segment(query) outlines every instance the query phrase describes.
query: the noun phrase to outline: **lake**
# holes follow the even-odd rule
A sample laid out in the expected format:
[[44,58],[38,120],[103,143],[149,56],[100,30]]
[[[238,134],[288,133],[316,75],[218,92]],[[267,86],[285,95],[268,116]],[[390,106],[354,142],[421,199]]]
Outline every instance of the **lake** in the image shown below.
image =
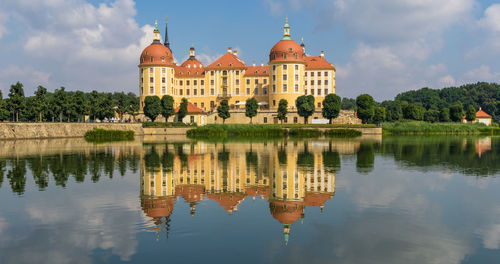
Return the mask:
[[179,263],[489,263],[500,263],[500,138],[475,136],[375,136],[350,139],[266,140],[222,142],[191,141],[185,138],[142,137],[130,142],[92,144],[79,139],[4,141],[0,145],[0,263],[149,263],[156,262]]

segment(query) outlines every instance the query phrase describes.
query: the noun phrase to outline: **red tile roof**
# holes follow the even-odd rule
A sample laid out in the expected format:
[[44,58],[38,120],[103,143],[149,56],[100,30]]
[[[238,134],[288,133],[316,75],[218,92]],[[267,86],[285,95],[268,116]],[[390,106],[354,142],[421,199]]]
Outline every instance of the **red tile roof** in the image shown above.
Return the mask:
[[309,57],[305,57],[306,65],[306,70],[317,69],[328,69],[335,70],[335,67],[330,63],[323,57],[319,56],[307,56]]
[[[187,109],[188,114],[206,114],[203,110],[192,104],[193,103],[188,102]],[[179,106],[175,109],[175,113],[178,113],[180,106]]]
[[203,68],[199,68],[197,65],[197,68],[192,67],[192,65],[189,69],[188,67],[176,66],[174,69],[176,78],[183,77],[193,77],[200,78],[204,77],[205,71],[205,69]]
[[247,67],[245,63],[237,57],[237,56],[230,52],[227,52],[213,63],[205,67],[206,68],[214,69],[221,68],[245,68]]
[[476,114],[476,118],[491,118],[492,116],[488,114],[481,109],[479,109],[479,110]]
[[[300,62],[304,63],[305,55],[303,48],[296,42],[292,40],[281,40],[273,46],[270,52],[270,62]],[[284,54],[287,54],[285,59]]]
[[170,49],[161,44],[153,43],[144,49],[141,54],[140,61],[140,66],[175,66],[173,59],[172,53]]
[[269,66],[250,66],[248,67],[247,67],[245,72],[245,76],[269,76],[270,69]]

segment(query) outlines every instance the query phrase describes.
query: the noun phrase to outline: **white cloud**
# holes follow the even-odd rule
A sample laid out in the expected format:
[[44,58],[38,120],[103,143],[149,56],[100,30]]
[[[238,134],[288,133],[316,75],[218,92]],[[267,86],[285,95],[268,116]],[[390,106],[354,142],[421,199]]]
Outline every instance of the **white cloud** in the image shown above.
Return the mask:
[[489,66],[485,65],[481,65],[479,68],[473,69],[469,71],[465,74],[465,78],[470,82],[481,81],[498,81],[500,78],[500,72],[491,72],[491,70]]
[[39,85],[46,86],[49,84],[49,80],[52,74],[43,72],[36,70],[32,67],[28,66],[22,67],[11,65],[6,68],[0,70],[0,87],[5,87],[6,89],[4,96],[5,98],[8,91],[8,87],[18,81],[23,83],[24,87],[29,89],[35,87]]
[[491,31],[500,33],[500,4],[493,4],[486,9],[484,13],[484,17],[483,18],[479,20],[479,24],[484,27]]
[[270,0],[266,0],[265,3],[266,7],[271,15],[274,16],[281,16],[283,13],[285,8],[283,3],[279,1]]
[[0,39],[7,33],[7,29],[5,25],[6,22],[8,17],[5,13],[1,12],[0,13]]

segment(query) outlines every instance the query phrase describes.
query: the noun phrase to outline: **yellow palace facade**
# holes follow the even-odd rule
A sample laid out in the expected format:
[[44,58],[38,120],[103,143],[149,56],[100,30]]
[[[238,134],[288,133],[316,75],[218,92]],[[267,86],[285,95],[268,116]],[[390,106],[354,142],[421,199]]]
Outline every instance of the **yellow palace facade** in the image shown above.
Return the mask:
[[286,22],[282,39],[274,45],[270,51],[268,65],[248,66],[238,55],[238,51],[228,48],[226,53],[209,65],[204,65],[196,58],[194,46],[190,48],[188,59],[179,65],[175,64],[168,37],[168,32],[166,27],[164,44],[161,43],[159,29],[155,26],[153,43],[144,49],[140,57],[139,72],[140,106],[142,111],[145,96],[173,96],[176,107],[184,97],[195,106],[206,112],[213,111],[222,100],[227,100],[232,109],[244,108],[245,101],[250,98],[256,98],[261,108],[265,109],[276,110],[281,99],[287,100],[290,109],[294,110],[296,98],[302,95],[314,95],[317,110],[321,108],[324,97],[328,94],[335,93],[335,66],[326,60],[323,52],[318,56],[312,56],[306,55],[305,43],[299,44],[290,38],[290,26]]

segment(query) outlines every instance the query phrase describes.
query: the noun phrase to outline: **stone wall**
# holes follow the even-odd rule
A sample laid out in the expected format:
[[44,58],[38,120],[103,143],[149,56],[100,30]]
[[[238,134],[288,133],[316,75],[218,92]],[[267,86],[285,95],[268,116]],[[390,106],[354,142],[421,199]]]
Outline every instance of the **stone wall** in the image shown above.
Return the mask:
[[86,132],[95,128],[118,130],[131,130],[135,132],[135,135],[144,135],[142,125],[139,123],[67,123],[0,123],[0,139],[35,139],[56,138],[79,137],[83,137]]

